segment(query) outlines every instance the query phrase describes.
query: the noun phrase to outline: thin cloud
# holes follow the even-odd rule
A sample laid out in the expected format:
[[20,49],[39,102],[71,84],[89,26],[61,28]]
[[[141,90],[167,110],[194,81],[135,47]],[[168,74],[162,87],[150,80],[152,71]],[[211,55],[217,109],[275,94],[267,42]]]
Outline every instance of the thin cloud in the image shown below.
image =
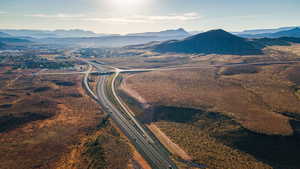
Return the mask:
[[81,20],[88,21],[95,21],[104,22],[119,23],[147,23],[147,21],[141,19],[125,18],[85,18]]
[[194,12],[190,12],[192,13],[177,14],[161,15],[146,16],[148,15],[136,15],[125,17],[87,17],[86,15],[82,14],[66,14],[62,13],[56,14],[32,14],[24,15],[28,17],[45,18],[52,18],[57,19],[87,21],[93,21],[109,23],[129,24],[132,23],[151,23],[169,21],[188,21],[200,19],[201,17],[198,13]]
[[119,17],[101,18],[82,18],[82,20],[89,21],[109,22],[116,23],[151,23],[167,21],[188,21],[200,19],[201,17],[198,13],[192,12],[194,13],[186,13],[179,15],[175,14],[169,15],[158,15],[154,16],[138,15],[127,17]]
[[8,13],[4,11],[0,11],[0,15],[6,14]]
[[58,14],[52,14],[54,15],[48,14],[29,14],[24,16],[30,17],[45,18],[55,18],[59,19],[70,18],[81,18],[85,16],[86,15],[80,14],[67,14],[62,13]]
[[158,16],[145,16],[144,18],[148,20],[160,21],[173,20],[187,21],[192,20],[196,20],[201,18],[201,16],[197,13],[184,13],[186,14],[178,15],[174,15]]

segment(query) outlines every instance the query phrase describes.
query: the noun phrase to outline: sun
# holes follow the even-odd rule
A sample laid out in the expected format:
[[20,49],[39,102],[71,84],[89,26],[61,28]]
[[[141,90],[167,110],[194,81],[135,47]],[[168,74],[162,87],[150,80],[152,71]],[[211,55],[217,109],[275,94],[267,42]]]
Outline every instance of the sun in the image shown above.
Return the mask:
[[109,0],[111,4],[112,5],[117,8],[126,8],[130,10],[131,9],[143,6],[148,0]]
[[109,0],[113,2],[112,3],[116,4],[125,5],[129,4],[133,5],[138,4],[143,2],[143,0]]
[[110,0],[114,3],[123,4],[135,4],[142,3],[140,2],[144,0]]
[[158,0],[93,0],[98,7],[99,5],[99,8],[106,9],[104,10],[108,12],[106,13],[112,13],[109,15],[132,15],[146,12],[153,3]]

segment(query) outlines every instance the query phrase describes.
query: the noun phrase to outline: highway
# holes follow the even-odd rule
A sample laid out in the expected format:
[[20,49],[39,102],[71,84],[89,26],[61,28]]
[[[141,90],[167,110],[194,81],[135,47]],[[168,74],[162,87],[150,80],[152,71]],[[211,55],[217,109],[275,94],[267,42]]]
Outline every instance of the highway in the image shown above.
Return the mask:
[[[242,63],[228,63],[222,64],[208,65],[188,66],[174,66],[158,68],[154,68],[136,69],[119,69],[114,67],[110,67],[102,63],[101,65],[103,68],[99,71],[92,71],[89,73],[114,73],[118,72],[127,73],[141,72],[158,71],[176,70],[189,69],[206,68],[225,67],[243,66],[250,65],[258,66],[263,65],[283,64],[287,64],[300,63],[299,59],[294,61],[268,61],[262,62]],[[82,74],[86,74],[87,72],[88,71],[76,72],[78,71],[68,72],[48,72],[44,69],[39,72],[31,74],[34,75],[63,75]],[[86,63],[95,66],[93,67],[98,67],[95,65],[100,65],[92,62],[88,62],[84,60],[76,58],[78,60],[86,62]]]
[[[75,58],[86,63],[90,66],[87,71],[79,72],[45,72],[45,69],[33,75],[57,75],[80,74],[85,74],[83,81],[83,85],[90,96],[99,103],[104,111],[109,114],[112,119],[115,123],[123,132],[129,139],[136,148],[153,169],[177,169],[177,167],[170,158],[170,155],[160,142],[159,143],[149,130],[146,129],[145,126],[136,119],[134,113],[131,112],[118,96],[115,88],[115,84],[116,80],[120,73],[142,72],[153,71],[176,70],[183,69],[211,67],[221,67],[219,66],[229,67],[243,65],[250,65],[273,64],[283,64],[296,63],[300,62],[300,61],[284,61],[263,62],[247,63],[225,64],[216,65],[196,66],[183,66],[159,68],[141,69],[121,69],[114,67],[103,64],[105,63],[98,64],[100,63],[90,62],[83,59]],[[96,94],[91,88],[88,83],[88,78],[91,73],[97,73],[101,75],[97,84]],[[112,76],[104,75],[109,73],[113,74],[113,78]],[[93,71],[94,66],[97,70]],[[204,167],[198,167],[201,168],[206,168]]]
[[[177,169],[176,165],[172,161],[170,158],[170,155],[160,143],[146,130],[144,125],[138,121],[130,111],[126,107],[119,98],[115,90],[115,82],[121,71],[120,69],[114,68],[116,72],[111,80],[111,76],[101,76],[97,84],[97,88],[96,95],[98,102],[101,106],[110,116],[117,125],[129,139],[136,148],[153,169]],[[94,68],[95,67],[100,71],[109,71],[101,65],[93,63]],[[87,81],[86,77],[84,81]]]
[[[200,68],[198,67],[189,66],[183,67],[169,67],[165,68],[143,69],[121,69],[105,65],[92,62],[84,61],[90,66],[87,71],[81,73],[85,73],[84,84],[89,94],[99,103],[106,113],[108,113],[113,120],[116,124],[123,132],[129,139],[136,148],[150,165],[154,169],[177,169],[176,165],[172,161],[169,154],[163,146],[162,144],[157,141],[149,131],[145,129],[145,126],[136,119],[134,115],[127,107],[118,96],[115,88],[115,84],[116,80],[120,73],[141,72],[160,70],[174,70],[192,68]],[[96,94],[91,90],[88,84],[88,76],[92,71],[92,67],[94,67],[98,70],[94,71],[99,73],[104,72],[109,72],[114,73],[113,77],[105,75],[101,75],[97,84]],[[262,64],[263,63],[239,63],[241,64],[225,65],[221,66],[228,66],[228,67],[240,65]],[[281,62],[273,62],[270,64],[281,64]],[[213,65],[210,67],[216,67],[220,65]],[[263,64],[266,64],[264,61]],[[290,63],[294,63],[294,61]]]

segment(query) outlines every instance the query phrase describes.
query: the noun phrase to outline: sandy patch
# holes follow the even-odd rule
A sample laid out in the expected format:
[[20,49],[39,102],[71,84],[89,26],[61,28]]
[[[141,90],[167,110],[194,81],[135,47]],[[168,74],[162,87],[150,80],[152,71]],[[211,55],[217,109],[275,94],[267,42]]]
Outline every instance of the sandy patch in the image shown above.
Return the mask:
[[141,168],[142,169],[151,169],[150,165],[145,160],[137,151],[134,151],[133,154],[133,160],[128,168],[137,169]]
[[180,147],[171,140],[170,139],[167,135],[160,130],[155,124],[149,124],[151,125],[147,125],[147,126],[152,132],[160,141],[169,151],[175,155],[179,156],[180,157],[185,160],[190,161],[193,159]]
[[147,105],[147,100],[143,97],[137,92],[133,89],[128,86],[126,82],[126,79],[129,79],[129,77],[134,76],[132,75],[130,76],[128,76],[125,80],[120,86],[120,89],[126,93],[128,95],[132,97],[142,104]]

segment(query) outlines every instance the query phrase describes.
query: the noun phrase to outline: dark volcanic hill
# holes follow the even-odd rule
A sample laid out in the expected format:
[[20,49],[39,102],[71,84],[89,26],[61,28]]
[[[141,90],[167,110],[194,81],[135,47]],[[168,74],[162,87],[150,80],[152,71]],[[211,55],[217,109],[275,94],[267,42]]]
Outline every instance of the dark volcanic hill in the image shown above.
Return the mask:
[[254,46],[251,42],[246,39],[236,36],[223,30],[219,29],[220,30],[214,30],[192,36],[183,40],[178,41],[178,40],[163,42],[157,45],[154,45],[152,48],[154,51],[166,53],[164,52],[186,53],[195,54],[197,53],[202,54],[222,54],[245,55],[251,55],[260,54],[263,52]]

